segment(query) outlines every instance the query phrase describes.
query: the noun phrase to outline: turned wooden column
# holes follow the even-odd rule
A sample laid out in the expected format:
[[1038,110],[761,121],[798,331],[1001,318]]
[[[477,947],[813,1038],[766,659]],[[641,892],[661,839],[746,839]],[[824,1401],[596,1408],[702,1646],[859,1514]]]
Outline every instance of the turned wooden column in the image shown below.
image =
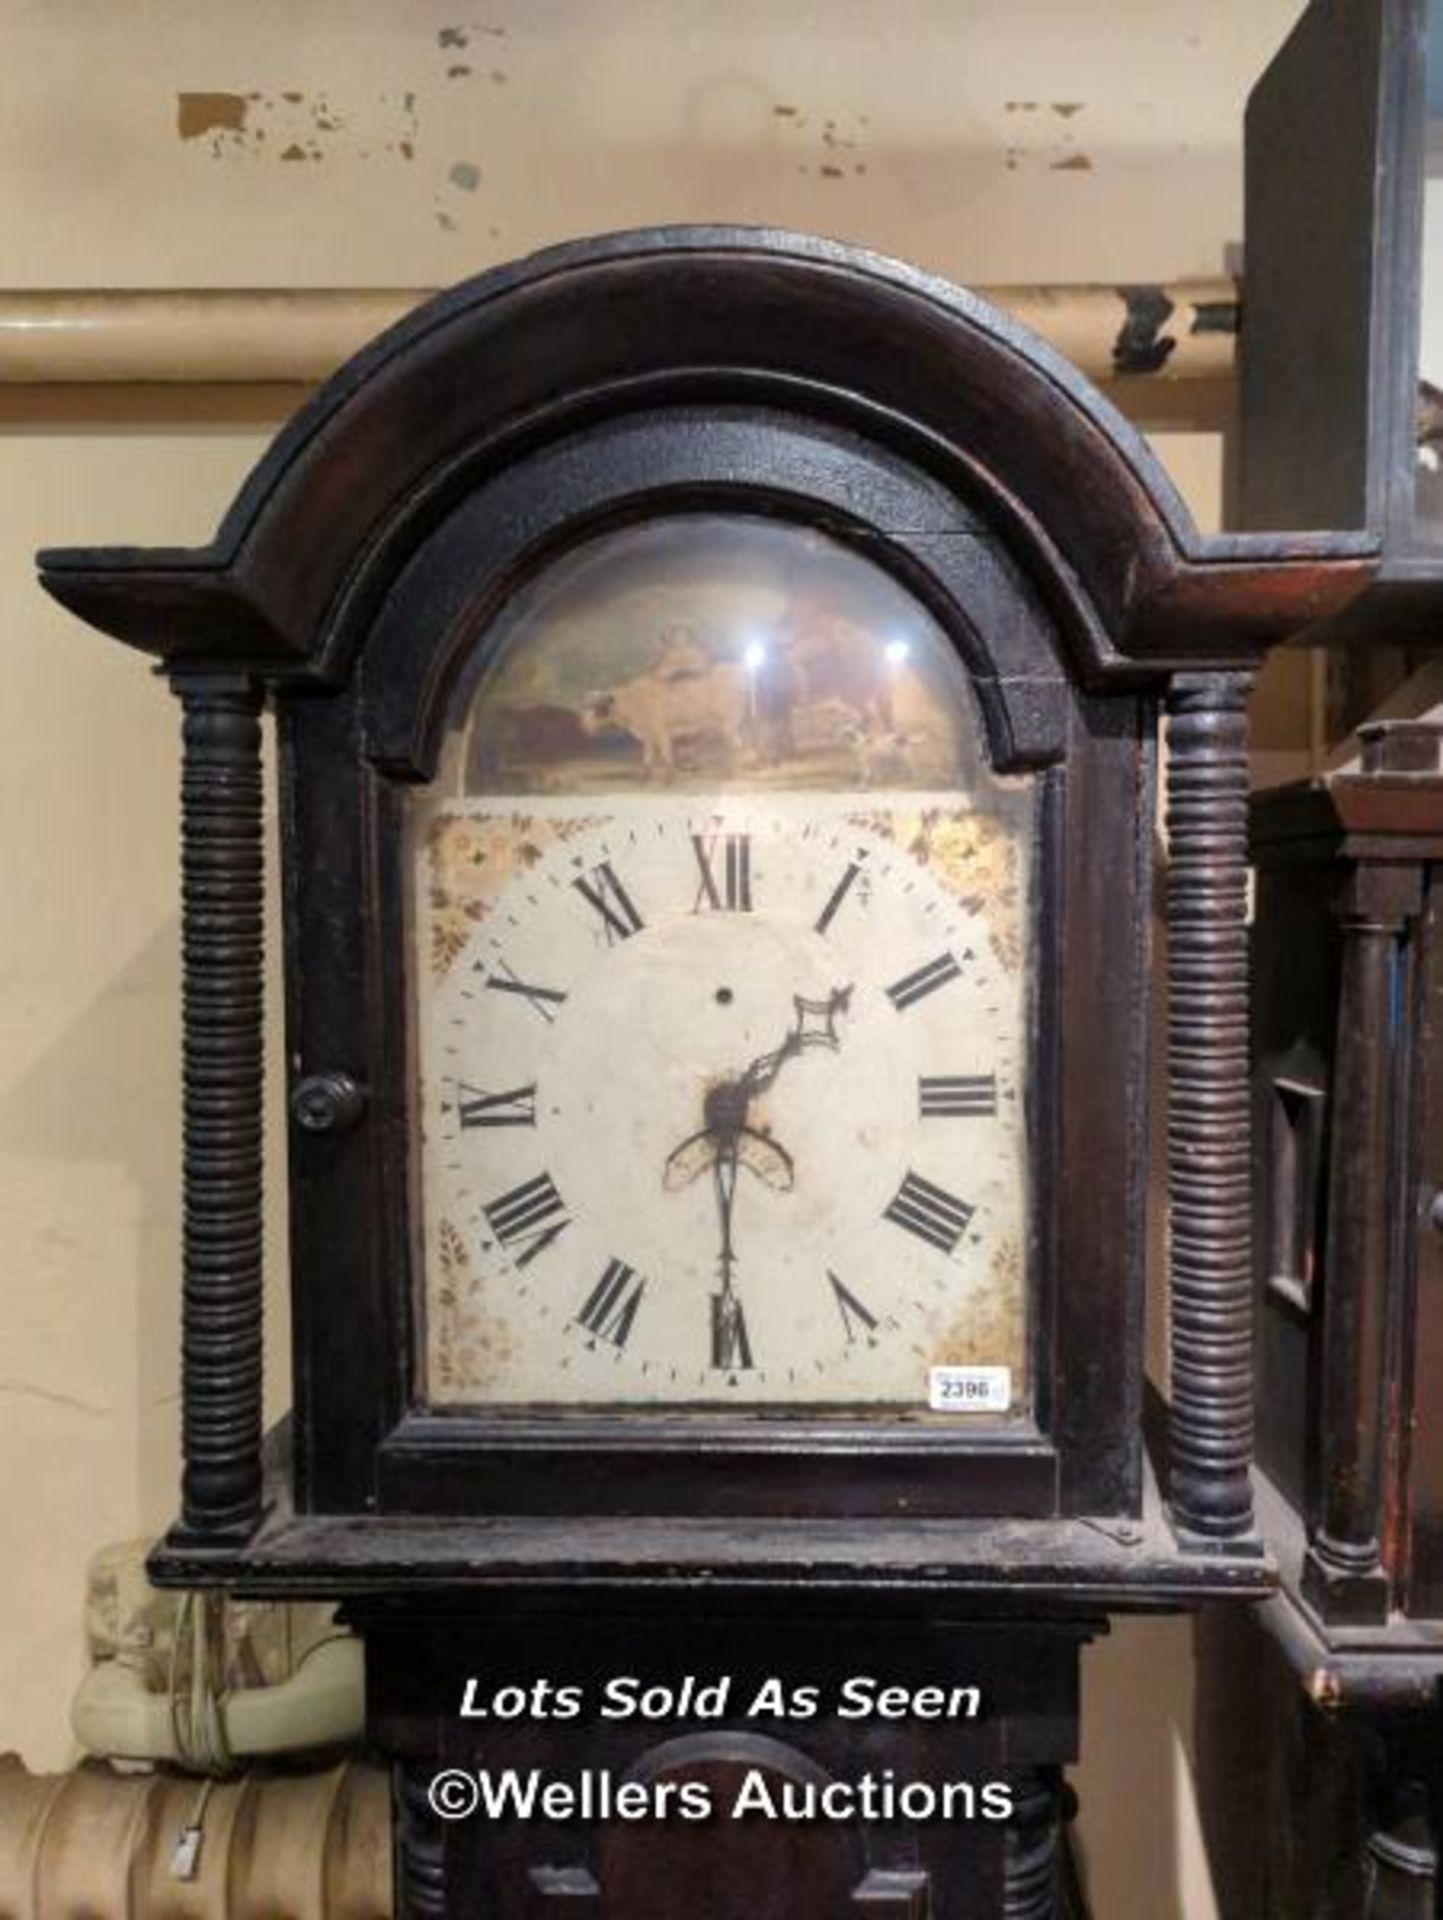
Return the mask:
[[1174,1529],[1182,1543],[1201,1551],[1234,1549],[1252,1536],[1253,1409],[1247,890],[1248,781],[1245,706],[1250,680],[1243,674],[1175,675],[1168,694],[1167,826],[1169,855],[1166,901],[1168,956],[1168,1188],[1170,1204],[1170,1423],[1169,1502]]
[[261,1515],[262,1353],[262,1037],[263,885],[260,688],[249,679],[185,675],[172,682],[182,704],[183,1235],[182,1382],[183,1507],[177,1535],[188,1544],[233,1542],[251,1535]]
[[1303,1593],[1329,1621],[1362,1624],[1387,1620],[1390,1585],[1381,1560],[1387,1339],[1394,1195],[1391,1179],[1393,1115],[1397,1094],[1398,973],[1408,897],[1417,887],[1410,870],[1361,865],[1354,869],[1340,904],[1341,956],[1333,1084],[1347,1093],[1332,1115],[1329,1205],[1321,1314],[1318,1515],[1304,1566]]
[[444,1830],[431,1807],[428,1790],[436,1768],[427,1762],[397,1762],[393,1769],[393,1802],[396,1823],[395,1872],[397,1920],[447,1920],[447,1898]]
[[1382,1803],[1364,1845],[1363,1878],[1365,1893],[1363,1920],[1436,1920],[1438,1888],[1438,1847],[1431,1806],[1430,1773],[1436,1778],[1437,1732],[1406,1721],[1384,1733],[1381,1744],[1382,1778],[1374,1783]]
[[1005,1835],[1002,1920],[1054,1920],[1058,1913],[1063,1792],[1055,1769],[1030,1767],[1014,1777],[1014,1812]]

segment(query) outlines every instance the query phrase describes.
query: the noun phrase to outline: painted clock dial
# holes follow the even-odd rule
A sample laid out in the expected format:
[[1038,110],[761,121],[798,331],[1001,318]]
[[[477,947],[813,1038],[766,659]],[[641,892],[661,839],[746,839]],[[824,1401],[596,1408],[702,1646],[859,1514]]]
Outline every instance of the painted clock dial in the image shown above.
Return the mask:
[[412,852],[423,1395],[430,1404],[927,1408],[934,1368],[994,1368],[992,1406],[1026,1410],[1028,1196],[1025,1094],[1032,794],[987,767],[965,670],[930,614],[882,570],[830,537],[744,516],[686,515],[594,539],[541,576],[500,617],[462,698],[437,781],[412,807]]

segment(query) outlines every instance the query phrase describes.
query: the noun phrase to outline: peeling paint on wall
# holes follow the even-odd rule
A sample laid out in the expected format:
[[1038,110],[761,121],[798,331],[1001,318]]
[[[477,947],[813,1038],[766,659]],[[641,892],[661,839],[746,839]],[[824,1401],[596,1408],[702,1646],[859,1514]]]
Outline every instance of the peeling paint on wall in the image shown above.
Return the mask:
[[[784,152],[789,148],[799,156],[795,163],[797,173],[833,181],[868,173],[867,162],[861,156],[864,149],[864,135],[871,122],[866,114],[841,117],[809,113],[797,104],[781,102],[772,104],[772,117],[778,124],[775,131]],[[815,123],[817,130],[814,134],[808,131]]]
[[508,38],[508,29],[502,25],[454,25],[441,28],[437,35],[437,45],[443,49],[464,50],[469,47],[473,35],[502,39]]
[[182,141],[200,138],[208,133],[229,131],[239,133],[244,130],[248,111],[247,96],[229,92],[182,92],[177,95],[177,130]]
[[385,91],[362,106],[340,110],[325,91],[285,88],[276,93],[219,91],[177,93],[176,126],[182,142],[202,141],[211,159],[260,158],[267,148],[282,162],[321,161],[342,148],[350,155],[366,160],[391,156],[413,159],[419,126],[414,92],[399,96]]
[[[1090,154],[1076,150],[1075,137],[1069,127],[1057,129],[1054,120],[1069,123],[1086,110],[1089,103],[1079,100],[1060,99],[1050,101],[1026,100],[1007,100],[1002,105],[1007,115],[1048,116],[1045,120],[1032,119],[1019,124],[1014,140],[1003,149],[1004,165],[1008,171],[1017,171],[1026,160],[1053,172],[1090,173],[1096,169]],[[1035,134],[1037,139],[1029,141],[1026,134]]]

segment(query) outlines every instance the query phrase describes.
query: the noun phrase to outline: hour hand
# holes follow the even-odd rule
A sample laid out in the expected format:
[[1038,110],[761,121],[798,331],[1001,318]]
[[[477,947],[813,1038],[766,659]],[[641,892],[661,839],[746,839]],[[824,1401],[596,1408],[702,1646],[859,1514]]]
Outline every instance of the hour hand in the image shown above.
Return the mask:
[[[795,1167],[791,1156],[772,1137],[745,1126],[735,1137],[736,1160],[775,1191],[790,1191],[795,1183]],[[717,1160],[718,1144],[714,1132],[704,1130],[690,1136],[668,1155],[663,1174],[664,1191],[675,1191],[691,1183],[714,1166]]]
[[790,1191],[795,1183],[795,1166],[791,1157],[772,1136],[746,1127],[739,1136],[737,1152],[739,1162],[775,1191]]
[[675,1191],[691,1183],[714,1165],[716,1158],[716,1139],[708,1129],[691,1135],[668,1155],[663,1172],[663,1186],[665,1191]]

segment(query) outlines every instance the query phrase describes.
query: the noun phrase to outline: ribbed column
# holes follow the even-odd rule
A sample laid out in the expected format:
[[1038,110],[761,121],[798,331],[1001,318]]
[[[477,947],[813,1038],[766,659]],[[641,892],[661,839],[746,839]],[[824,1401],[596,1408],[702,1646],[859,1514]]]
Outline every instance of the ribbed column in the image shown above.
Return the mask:
[[1246,675],[1175,676],[1168,695],[1167,881],[1171,1404],[1169,1497],[1174,1528],[1185,1545],[1222,1549],[1251,1535],[1253,1520],[1250,1480],[1253,1434],[1249,1043],[1248,1013]]
[[398,1920],[448,1920],[444,1832],[430,1805],[428,1790],[434,1769],[417,1762],[398,1763],[393,1771],[396,1824],[396,1911]]
[[248,680],[178,677],[174,685],[182,702],[183,1236],[182,1402],[183,1492],[181,1534],[190,1544],[229,1542],[250,1535],[261,1516],[262,1352],[262,974],[263,948],[260,690]]
[[[1390,1817],[1367,1835],[1364,1852],[1365,1920],[1435,1920],[1438,1913],[1438,1845],[1429,1812],[1430,1795],[1425,1778],[1393,1774],[1389,1778]],[[1397,1768],[1400,1756],[1388,1752],[1390,1766]]]
[[1055,1774],[1049,1769],[1035,1768],[1021,1773],[1014,1778],[1014,1812],[1005,1834],[1002,1920],[1053,1920],[1057,1912],[1061,1826],[1061,1793]]
[[1365,870],[1356,875],[1341,913],[1340,988],[1332,1081],[1347,1097],[1333,1116],[1326,1263],[1321,1305],[1318,1523],[1304,1564],[1303,1593],[1327,1620],[1354,1624],[1383,1623],[1390,1606],[1389,1583],[1381,1562],[1386,1355],[1394,1185],[1392,1174],[1397,1022],[1392,1013],[1405,916],[1385,910],[1388,889]]

